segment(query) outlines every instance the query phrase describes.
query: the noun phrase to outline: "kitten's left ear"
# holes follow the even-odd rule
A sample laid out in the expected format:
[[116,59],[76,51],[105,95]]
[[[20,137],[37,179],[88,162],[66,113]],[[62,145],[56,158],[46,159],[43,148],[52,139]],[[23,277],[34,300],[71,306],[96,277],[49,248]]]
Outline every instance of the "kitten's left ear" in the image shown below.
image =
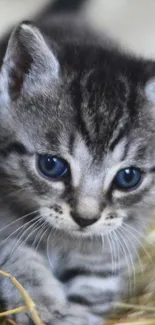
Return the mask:
[[59,64],[57,59],[50,49],[40,31],[29,23],[24,22],[18,26],[14,29],[10,38],[7,49],[4,59],[1,71],[0,78],[0,87],[1,93],[4,92],[9,96],[9,98],[13,99],[19,96],[21,92],[30,92],[36,89],[40,89],[41,87],[46,85],[46,81],[50,78],[53,78],[53,82],[58,78],[59,72]]

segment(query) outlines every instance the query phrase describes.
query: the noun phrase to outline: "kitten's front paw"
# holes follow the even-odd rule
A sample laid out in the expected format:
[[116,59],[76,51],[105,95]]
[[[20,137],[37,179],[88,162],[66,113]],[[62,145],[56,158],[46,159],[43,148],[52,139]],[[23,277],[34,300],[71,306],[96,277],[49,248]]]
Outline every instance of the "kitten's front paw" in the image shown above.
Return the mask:
[[[39,300],[35,299],[36,308],[39,317],[43,323],[43,324],[48,325],[55,325],[57,317],[58,314],[58,318],[60,317],[59,315],[61,315],[60,311],[56,311],[56,307],[55,302],[48,297],[46,296],[41,296],[40,294]],[[29,310],[26,310],[26,311],[13,315],[13,319],[17,325],[34,325],[34,324],[31,313],[30,314]],[[60,302],[57,307],[61,310],[60,306]],[[8,307],[7,309],[13,309],[12,307]],[[18,304],[21,305],[23,304],[21,300],[21,303]]]
[[[87,308],[80,305],[72,304],[65,304],[60,301],[54,301],[50,297],[46,295],[40,294],[39,298],[34,299],[39,316],[43,323],[43,324],[48,325],[99,325],[104,322],[101,322],[102,319],[94,314],[91,313]],[[13,320],[19,325],[34,325],[31,315],[28,310],[24,312],[16,314],[13,316]],[[6,309],[13,309],[13,306],[9,305],[7,306],[10,306]],[[22,300],[21,302],[17,305],[22,305]]]
[[[45,325],[98,325],[103,324],[102,319],[99,317],[90,313],[84,308],[81,306],[70,305],[70,306],[61,309],[59,305],[59,310],[53,310],[53,306],[50,307],[52,308],[45,307],[43,303],[39,308],[38,306],[38,312],[41,319]],[[17,314],[14,318],[14,319],[18,325],[34,325],[33,320],[32,322],[31,315],[27,312],[19,314]]]
[[102,318],[99,317],[94,314],[93,314],[86,308],[78,304],[70,304],[66,309],[64,314],[59,315],[59,317],[53,325],[99,325],[103,324]]

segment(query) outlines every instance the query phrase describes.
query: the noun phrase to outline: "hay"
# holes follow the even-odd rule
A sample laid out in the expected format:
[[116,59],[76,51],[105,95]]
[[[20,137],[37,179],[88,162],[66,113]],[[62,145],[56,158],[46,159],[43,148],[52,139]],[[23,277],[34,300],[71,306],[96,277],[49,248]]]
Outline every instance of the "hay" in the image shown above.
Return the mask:
[[138,260],[135,266],[136,274],[136,279],[135,284],[136,286],[134,292],[131,297],[128,297],[123,301],[116,304],[116,311],[110,316],[110,320],[105,325],[155,325],[155,225],[148,231],[148,235],[146,236],[146,240],[143,244],[145,248],[140,251],[140,257],[143,268],[143,273],[139,262]]
[[0,275],[4,276],[10,279],[15,287],[16,287],[21,294],[25,302],[25,306],[21,306],[16,308],[12,310],[7,311],[0,313],[0,318],[2,318],[7,317],[4,319],[2,324],[9,324],[16,325],[15,322],[10,319],[7,318],[10,315],[16,314],[20,312],[22,312],[26,310],[29,310],[30,313],[33,321],[35,325],[44,325],[40,318],[39,317],[38,313],[37,313],[35,304],[26,291],[16,279],[12,276],[6,272],[2,271],[0,271]]
[[[108,321],[103,325],[155,325],[155,225],[149,232],[148,230],[148,235],[144,244],[144,249],[140,253],[141,260],[143,267],[143,273],[139,263],[137,263],[136,268],[136,287],[134,292],[131,297],[129,297],[120,302],[117,302],[115,312],[110,316]],[[0,275],[8,277],[20,292],[26,305],[16,308],[13,310],[0,313],[0,320],[2,319],[1,325],[21,325],[14,322],[14,321],[8,318],[11,314],[22,312],[28,309],[35,325],[44,325],[42,321],[41,321],[37,312],[35,304],[25,290],[16,279],[6,272],[0,271]]]

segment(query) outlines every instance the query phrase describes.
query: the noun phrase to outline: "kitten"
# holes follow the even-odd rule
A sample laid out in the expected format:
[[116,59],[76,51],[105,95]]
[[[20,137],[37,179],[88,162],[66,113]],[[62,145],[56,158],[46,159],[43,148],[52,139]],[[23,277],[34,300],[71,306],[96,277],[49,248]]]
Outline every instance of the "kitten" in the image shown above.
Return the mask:
[[[79,23],[67,22],[52,19],[37,27],[25,22],[15,28],[10,38],[0,74],[0,173],[1,177],[0,190],[0,234],[1,238],[0,251],[0,268],[9,272],[16,277],[29,293],[36,304],[42,320],[45,324],[62,325],[92,325],[100,323],[101,317],[106,316],[127,288],[125,280],[132,272],[133,265],[141,239],[151,218],[154,205],[155,177],[155,138],[154,120],[155,116],[155,62],[135,58],[108,44],[100,43],[82,29],[81,33]],[[1,277],[0,290],[6,309],[17,307],[23,303],[20,295],[7,279]],[[31,316],[26,312],[13,316],[18,324],[32,324]]]

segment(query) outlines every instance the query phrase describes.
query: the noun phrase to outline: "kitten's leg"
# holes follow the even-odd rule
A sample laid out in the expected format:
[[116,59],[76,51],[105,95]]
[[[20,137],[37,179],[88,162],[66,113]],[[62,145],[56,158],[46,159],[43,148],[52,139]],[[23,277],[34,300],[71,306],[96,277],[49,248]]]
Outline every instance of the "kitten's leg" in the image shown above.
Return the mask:
[[123,278],[120,283],[120,276],[109,276],[105,278],[97,275],[87,274],[86,276],[82,275],[77,276],[65,284],[66,288],[66,293],[69,301],[83,304],[85,306],[89,306],[90,310],[94,313],[98,315],[104,316],[113,310],[115,302],[120,300],[121,290],[123,291]]
[[[92,314],[85,308],[73,304],[68,304],[66,297],[61,284],[57,281],[49,270],[43,257],[38,253],[34,253],[32,249],[28,246],[22,246],[18,248],[16,253],[9,257],[11,251],[16,241],[10,239],[10,243],[0,251],[0,268],[10,273],[17,278],[17,279],[25,288],[35,302],[42,320],[45,324],[52,325],[97,325],[100,323],[100,319],[96,316]],[[20,294],[8,279],[1,277],[0,280],[0,291],[7,309],[11,309],[24,304]],[[21,325],[30,325],[32,322],[28,313],[24,312],[19,314],[15,318],[16,322]]]

